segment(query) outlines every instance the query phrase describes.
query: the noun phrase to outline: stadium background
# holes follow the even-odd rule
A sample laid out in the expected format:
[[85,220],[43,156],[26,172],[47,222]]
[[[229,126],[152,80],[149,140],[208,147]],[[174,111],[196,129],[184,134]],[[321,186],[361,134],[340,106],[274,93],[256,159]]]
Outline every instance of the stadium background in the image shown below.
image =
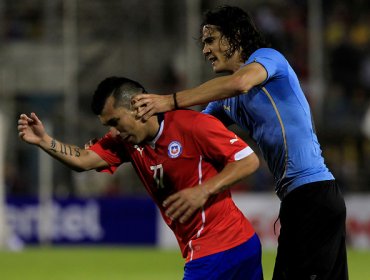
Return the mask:
[[[98,0],[0,0],[0,178],[0,195],[3,202],[0,207],[0,244],[6,250],[19,250],[29,245],[44,246],[95,244],[176,248],[176,244],[164,227],[130,165],[122,167],[114,176],[94,172],[74,173],[18,139],[15,124],[20,113],[34,111],[41,117],[49,132],[62,141],[83,145],[88,140],[104,133],[104,129],[90,110],[90,97],[99,81],[110,75],[122,75],[142,82],[149,92],[170,92],[198,84],[214,76],[207,62],[203,59],[197,39],[202,10],[222,4],[238,5],[250,11],[260,28],[276,48],[285,54],[297,73],[311,105],[319,138],[327,164],[335,175],[346,197],[348,210],[349,248],[356,250],[370,250],[370,17],[370,3],[365,0],[311,1],[295,0],[238,1],[198,0],[112,0],[108,1]],[[275,248],[276,236],[273,232],[273,223],[277,216],[278,200],[274,195],[272,178],[264,163],[258,172],[233,188],[235,198],[247,216],[251,218],[263,239],[265,248]],[[236,127],[232,128],[254,147],[247,134]]]

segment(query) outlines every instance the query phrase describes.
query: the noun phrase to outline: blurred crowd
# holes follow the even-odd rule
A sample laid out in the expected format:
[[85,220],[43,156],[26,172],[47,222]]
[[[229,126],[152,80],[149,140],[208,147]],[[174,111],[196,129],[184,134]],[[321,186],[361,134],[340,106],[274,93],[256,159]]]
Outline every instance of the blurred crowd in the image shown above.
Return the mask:
[[[325,87],[322,106],[316,106],[308,85],[310,79],[309,64],[309,52],[308,1],[298,0],[271,0],[262,1],[227,1],[228,4],[234,4],[250,10],[260,28],[275,48],[284,53],[296,71],[310,101],[320,142],[327,164],[338,180],[344,192],[370,191],[370,2],[363,0],[322,1],[323,44],[324,50],[323,62]],[[75,140],[82,142],[103,131],[90,126],[99,126],[98,122],[93,122],[88,118],[93,118],[88,108],[89,98],[99,79],[112,73],[97,73],[98,69],[109,69],[113,73],[126,75],[127,68],[117,68],[117,58],[122,58],[132,66],[130,55],[139,61],[138,66],[128,74],[152,88],[171,91],[185,87],[187,74],[181,62],[181,45],[185,44],[186,36],[198,37],[198,30],[194,30],[192,35],[187,34],[183,28],[186,17],[180,11],[186,8],[186,1],[159,0],[155,1],[109,1],[109,5],[103,1],[95,0],[91,2],[80,0],[77,11],[79,55],[79,69],[78,78],[80,121],[76,124],[81,132]],[[20,43],[39,43],[56,46],[62,43],[63,33],[63,1],[34,1],[5,0],[0,8],[2,18],[0,34],[4,48]],[[98,174],[94,171],[81,174],[72,174],[56,163],[54,169],[54,194],[58,196],[113,196],[131,194],[140,194],[144,191],[130,166],[125,167],[113,176]],[[19,142],[10,146],[14,148],[12,155],[6,155],[5,177],[8,195],[32,195],[37,193],[38,180],[33,178],[37,168],[37,155]],[[273,191],[273,181],[264,163],[258,172],[235,187],[235,191]],[[26,97],[27,93],[24,89],[20,92],[15,91],[15,110],[18,115],[23,109],[30,109],[39,99],[29,101]],[[63,120],[57,106],[60,99],[56,98],[47,105],[57,109],[53,121],[60,124]],[[95,41],[103,43],[104,47],[99,47],[89,63],[84,63],[84,58],[93,51],[91,47]],[[199,1],[203,10],[226,1]],[[203,81],[213,75],[205,64],[199,81]],[[248,140],[248,136],[235,127],[236,131]],[[54,131],[63,141],[63,131]],[[157,51],[155,56],[150,50]],[[0,56],[0,61],[6,59]]]

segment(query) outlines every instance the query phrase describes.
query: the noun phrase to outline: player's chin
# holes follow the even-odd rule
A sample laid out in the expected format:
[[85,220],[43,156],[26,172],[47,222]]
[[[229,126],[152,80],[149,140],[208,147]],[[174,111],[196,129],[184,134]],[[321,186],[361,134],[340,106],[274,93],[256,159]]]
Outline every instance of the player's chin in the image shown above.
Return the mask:
[[124,140],[127,142],[133,145],[141,144],[140,143],[140,142],[137,137],[131,135],[129,136]]
[[226,70],[224,69],[218,64],[212,64],[212,66],[213,72],[218,73],[222,73]]

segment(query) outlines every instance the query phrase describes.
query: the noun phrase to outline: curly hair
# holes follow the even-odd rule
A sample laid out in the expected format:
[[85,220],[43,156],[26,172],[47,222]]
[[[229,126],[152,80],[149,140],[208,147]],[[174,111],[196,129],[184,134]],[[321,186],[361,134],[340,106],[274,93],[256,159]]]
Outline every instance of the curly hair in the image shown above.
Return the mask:
[[237,50],[241,50],[241,57],[245,62],[251,54],[257,49],[270,46],[257,28],[254,23],[251,16],[246,12],[240,8],[226,5],[210,10],[206,11],[203,16],[203,21],[200,27],[200,41],[203,33],[203,27],[206,25],[215,25],[222,35],[228,42],[230,46],[228,50],[225,53],[226,57],[231,57]]

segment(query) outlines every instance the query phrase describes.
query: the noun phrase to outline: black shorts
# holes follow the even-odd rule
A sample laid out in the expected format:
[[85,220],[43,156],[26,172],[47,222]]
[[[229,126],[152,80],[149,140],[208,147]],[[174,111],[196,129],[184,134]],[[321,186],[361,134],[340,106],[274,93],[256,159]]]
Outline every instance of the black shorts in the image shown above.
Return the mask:
[[280,233],[278,240],[278,247],[276,261],[274,271],[273,280],[348,280],[348,275],[345,233],[346,209],[345,203],[342,195],[335,181],[323,181],[307,184],[298,188],[287,195],[281,203],[280,214],[280,222],[281,226]]

